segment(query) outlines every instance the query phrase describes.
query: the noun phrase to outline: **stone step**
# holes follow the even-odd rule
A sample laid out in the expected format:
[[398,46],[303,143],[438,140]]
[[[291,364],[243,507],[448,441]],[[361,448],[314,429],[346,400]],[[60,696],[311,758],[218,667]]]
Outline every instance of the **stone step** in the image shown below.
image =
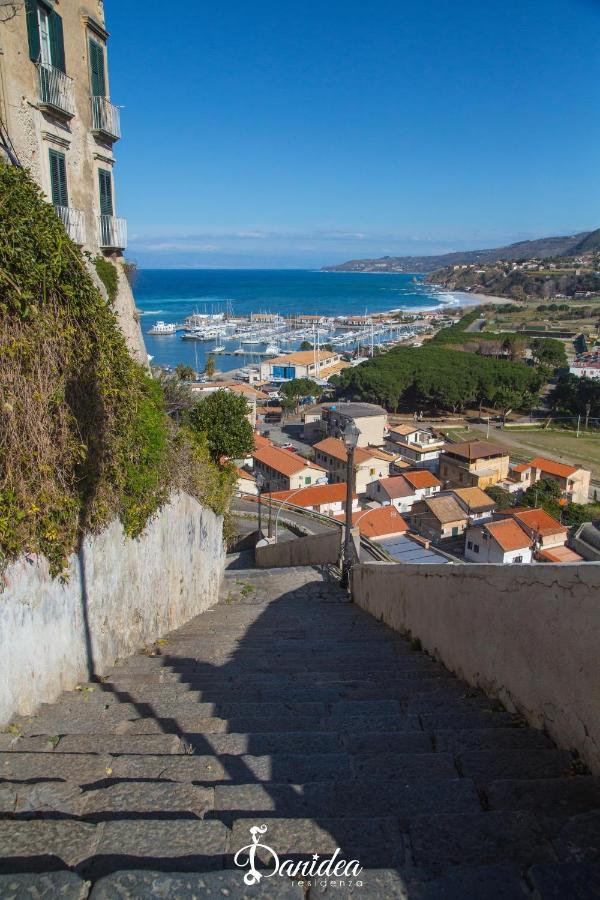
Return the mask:
[[496,810],[529,810],[559,816],[572,816],[600,808],[600,778],[588,776],[566,778],[554,777],[494,781],[485,787],[485,795],[490,808]]
[[572,770],[572,757],[568,752],[556,749],[514,749],[512,750],[485,750],[463,753],[458,756],[457,763],[460,772],[466,777],[473,778],[479,785],[500,779],[526,779],[537,778],[542,779],[566,777]]

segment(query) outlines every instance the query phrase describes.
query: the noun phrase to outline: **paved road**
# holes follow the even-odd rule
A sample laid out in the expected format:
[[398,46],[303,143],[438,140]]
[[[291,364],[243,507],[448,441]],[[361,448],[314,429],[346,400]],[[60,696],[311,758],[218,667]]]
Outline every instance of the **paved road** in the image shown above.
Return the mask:
[[[0,897],[16,897],[19,884],[47,888],[44,896],[85,897],[87,890],[69,869],[94,883],[92,900],[220,896],[249,898],[232,857],[251,842],[250,826],[268,826],[260,841],[285,858],[324,860],[341,847],[341,857],[360,861],[363,886],[351,895],[364,898],[508,900],[595,897],[600,887],[598,818],[600,780],[576,773],[570,754],[555,748],[551,741],[451,675],[444,667],[349,602],[347,594],[312,569],[256,571],[242,558],[230,559],[219,603],[148,650],[121,662],[103,683],[90,683],[14,723],[13,734],[1,735],[0,866],[5,873],[59,870],[49,875],[0,878]],[[257,896],[303,899],[303,890],[276,876]],[[346,899],[351,892],[331,887],[326,894]]]
[[[280,516],[279,522],[287,521],[300,526],[311,534],[324,534],[328,533],[333,529],[339,528],[339,524],[324,522],[296,512],[284,507]],[[232,512],[257,517],[258,514],[257,503],[252,501],[246,501],[236,497],[232,503]],[[263,530],[266,529],[268,517],[268,501],[264,499],[262,508],[263,524]],[[273,535],[275,528],[275,521],[278,511],[278,507],[273,506],[272,519]]]

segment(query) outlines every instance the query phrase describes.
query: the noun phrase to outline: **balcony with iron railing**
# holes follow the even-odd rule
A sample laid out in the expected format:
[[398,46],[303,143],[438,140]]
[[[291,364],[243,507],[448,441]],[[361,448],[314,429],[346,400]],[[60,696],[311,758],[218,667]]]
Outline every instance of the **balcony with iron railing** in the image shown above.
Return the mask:
[[59,69],[53,66],[39,61],[37,65],[38,72],[39,102],[40,106],[62,114],[71,118],[75,114],[74,83],[72,79]]
[[127,224],[125,219],[107,215],[99,215],[99,246],[104,249],[113,250],[124,250],[127,246]]
[[97,133],[107,137],[113,140],[117,140],[121,138],[120,109],[114,105],[105,96],[92,96],[91,100],[92,108],[92,130]]
[[83,246],[85,243],[86,236],[85,223],[84,211],[67,206],[55,205],[54,208],[68,235],[76,245]]

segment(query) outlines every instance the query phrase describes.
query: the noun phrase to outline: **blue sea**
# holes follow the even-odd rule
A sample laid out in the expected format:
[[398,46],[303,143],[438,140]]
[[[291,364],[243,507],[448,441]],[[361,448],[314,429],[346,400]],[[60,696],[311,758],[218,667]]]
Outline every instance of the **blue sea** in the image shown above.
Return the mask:
[[[181,335],[155,336],[146,333],[157,320],[180,323],[193,312],[224,312],[227,305],[237,315],[248,315],[253,312],[269,312],[287,315],[302,314],[322,314],[332,316],[372,313],[393,310],[420,310],[459,305],[462,295],[454,295],[424,282],[424,276],[403,274],[327,273],[308,270],[216,270],[212,269],[158,270],[143,269],[139,271],[134,286],[135,299],[142,315],[141,324],[148,353],[153,357],[153,364],[172,366],[182,363],[201,369],[214,343],[183,341]],[[236,356],[218,356],[219,370],[226,371],[252,361]]]

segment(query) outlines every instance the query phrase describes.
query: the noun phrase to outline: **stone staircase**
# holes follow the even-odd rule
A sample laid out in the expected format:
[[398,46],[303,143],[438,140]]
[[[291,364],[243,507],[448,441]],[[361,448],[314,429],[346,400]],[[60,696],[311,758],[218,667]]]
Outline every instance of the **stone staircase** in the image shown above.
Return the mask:
[[[82,684],[33,716],[15,720],[0,741],[0,897],[132,898],[147,897],[302,897],[324,893],[339,897],[484,900],[495,898],[590,898],[600,896],[600,782],[546,737],[459,680],[412,644],[349,603],[347,595],[314,569],[254,570],[241,557],[230,557],[219,604],[139,654],[121,662],[99,683]],[[251,843],[250,826],[267,825],[261,840],[285,859],[309,860],[331,856],[339,846],[343,858],[359,860],[362,886],[320,877],[309,886],[275,875],[250,889],[232,860],[238,849]]]

